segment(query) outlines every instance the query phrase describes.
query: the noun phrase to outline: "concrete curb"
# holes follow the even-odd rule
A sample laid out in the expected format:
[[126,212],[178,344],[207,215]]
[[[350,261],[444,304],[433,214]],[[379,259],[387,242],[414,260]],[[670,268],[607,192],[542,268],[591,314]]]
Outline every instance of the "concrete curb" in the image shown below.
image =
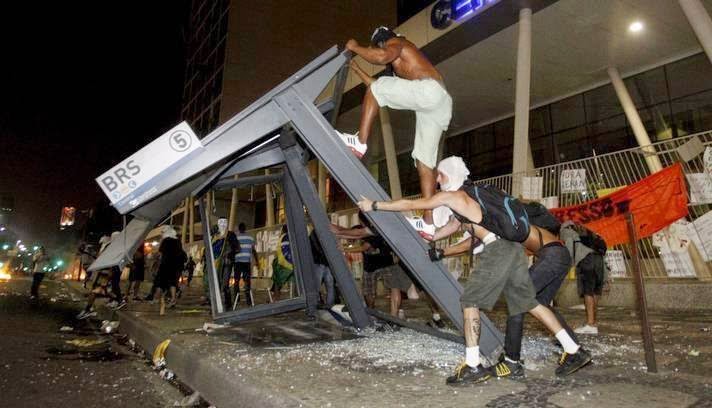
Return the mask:
[[[219,407],[250,407],[254,406],[267,407],[297,407],[302,405],[295,399],[280,395],[275,395],[275,391],[265,387],[257,386],[239,380],[208,360],[205,354],[186,351],[181,342],[173,338],[165,355],[167,367],[173,371],[181,381],[200,393],[207,400]],[[119,330],[133,339],[150,355],[157,345],[164,340],[171,337],[165,335],[156,327],[127,312],[118,311],[120,323]]]
[[[267,408],[276,407],[302,407],[306,405],[294,398],[281,394],[276,390],[272,389],[269,384],[261,379],[241,377],[228,373],[217,364],[209,360],[207,353],[188,351],[182,341],[162,331],[157,327],[145,321],[131,312],[122,310],[116,313],[120,322],[119,331],[127,335],[137,343],[150,357],[158,344],[170,337],[171,342],[165,354],[166,366],[176,374],[179,380],[200,393],[202,397],[217,407],[262,407]],[[81,292],[67,283],[67,288],[76,293]]]

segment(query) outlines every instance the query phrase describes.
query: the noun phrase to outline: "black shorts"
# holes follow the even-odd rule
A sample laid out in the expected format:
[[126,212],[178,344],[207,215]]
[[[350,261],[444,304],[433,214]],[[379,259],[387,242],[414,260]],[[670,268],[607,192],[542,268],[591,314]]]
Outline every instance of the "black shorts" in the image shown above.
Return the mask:
[[601,295],[603,286],[604,269],[603,258],[600,254],[595,253],[591,253],[579,262],[576,269],[577,271],[579,294],[580,296],[589,295]]

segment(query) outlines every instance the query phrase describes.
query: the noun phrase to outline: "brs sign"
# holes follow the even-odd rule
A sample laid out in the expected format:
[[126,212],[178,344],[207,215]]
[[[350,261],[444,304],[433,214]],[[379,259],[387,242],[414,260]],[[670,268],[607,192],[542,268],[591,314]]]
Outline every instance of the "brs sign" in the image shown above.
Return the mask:
[[202,148],[201,142],[186,122],[182,122],[97,178],[96,181],[110,200],[112,204],[116,205],[121,202],[132,202],[137,204],[147,198],[152,187],[160,177],[180,162],[197,150]]

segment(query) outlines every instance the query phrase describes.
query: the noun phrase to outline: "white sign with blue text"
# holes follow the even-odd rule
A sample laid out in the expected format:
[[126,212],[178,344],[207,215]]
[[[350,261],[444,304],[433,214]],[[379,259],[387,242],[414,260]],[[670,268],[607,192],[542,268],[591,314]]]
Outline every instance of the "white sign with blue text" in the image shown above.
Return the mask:
[[119,202],[131,202],[134,207],[140,202],[146,201],[156,191],[151,192],[151,185],[155,184],[156,179],[203,147],[200,141],[187,123],[182,122],[159,137],[97,178],[96,181],[115,207]]

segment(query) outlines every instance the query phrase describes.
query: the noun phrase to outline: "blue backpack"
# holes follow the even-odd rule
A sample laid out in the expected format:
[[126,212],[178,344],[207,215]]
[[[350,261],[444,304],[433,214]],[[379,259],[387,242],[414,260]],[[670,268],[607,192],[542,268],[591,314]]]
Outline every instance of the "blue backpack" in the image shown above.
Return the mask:
[[[503,191],[496,187],[491,185],[475,185],[468,179],[460,189],[467,193],[469,196],[478,202],[481,208],[483,217],[479,225],[506,240],[517,242],[523,242],[528,238],[530,230],[530,224],[528,216],[524,206],[521,202],[510,196]],[[461,222],[465,222],[472,223],[472,221],[464,219],[462,216],[456,215]]]

